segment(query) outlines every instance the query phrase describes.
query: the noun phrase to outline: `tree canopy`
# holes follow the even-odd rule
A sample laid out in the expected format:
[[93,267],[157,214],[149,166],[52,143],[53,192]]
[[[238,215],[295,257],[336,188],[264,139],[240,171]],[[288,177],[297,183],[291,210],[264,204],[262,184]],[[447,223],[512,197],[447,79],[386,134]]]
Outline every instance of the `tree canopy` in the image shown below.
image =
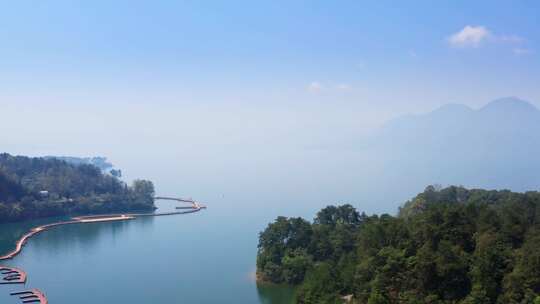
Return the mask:
[[353,295],[354,303],[458,303],[462,304],[519,303],[540,303],[540,192],[515,193],[505,190],[501,191],[471,190],[460,187],[443,188],[430,186],[401,207],[397,216],[359,214],[351,205],[329,206],[319,212],[312,223],[300,218],[279,217],[260,234],[257,261],[258,278],[265,281],[297,285],[296,303],[341,303],[344,295]]
[[96,166],[83,163],[77,165],[55,158],[33,158],[21,156],[13,156],[5,153],[0,155],[0,222],[20,220],[39,217],[73,214],[106,213],[133,210],[150,210],[154,208],[154,187],[151,181],[135,180],[132,186],[128,186],[117,177],[111,174],[105,174]]

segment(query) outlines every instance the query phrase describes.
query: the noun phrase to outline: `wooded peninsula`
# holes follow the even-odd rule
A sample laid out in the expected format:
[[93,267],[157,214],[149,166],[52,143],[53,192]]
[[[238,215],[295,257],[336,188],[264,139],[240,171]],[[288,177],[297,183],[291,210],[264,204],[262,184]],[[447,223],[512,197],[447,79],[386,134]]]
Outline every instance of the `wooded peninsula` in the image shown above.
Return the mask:
[[329,206],[319,211],[312,223],[300,218],[279,217],[260,234],[257,261],[258,281],[296,285],[296,303],[343,303],[344,299],[352,303],[384,304],[389,303],[448,303],[471,304],[511,303],[540,303],[540,192],[515,193],[510,191],[491,191],[451,186],[443,189],[431,186],[401,207],[397,216],[361,214],[350,205]]
[[44,158],[36,157],[14,156],[4,153],[0,155],[0,223],[4,222],[54,216],[95,214],[131,211],[146,211],[154,209],[154,187],[152,181],[142,180],[135,180],[130,187],[119,179],[117,175],[104,172],[95,165],[83,163],[73,163],[60,158],[48,157]]

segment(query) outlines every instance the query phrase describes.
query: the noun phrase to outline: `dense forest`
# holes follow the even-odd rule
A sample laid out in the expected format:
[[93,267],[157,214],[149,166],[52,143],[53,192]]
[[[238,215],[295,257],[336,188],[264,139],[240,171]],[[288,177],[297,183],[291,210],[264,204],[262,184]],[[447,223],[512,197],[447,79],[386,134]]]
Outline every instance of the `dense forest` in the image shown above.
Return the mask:
[[507,303],[540,303],[540,192],[515,193],[508,191],[469,190],[461,187],[438,188],[430,185],[421,193],[401,207],[397,216],[360,214],[351,205],[331,206],[322,209],[311,223],[301,218],[279,217],[260,234],[257,262],[258,279],[262,282],[297,284],[296,303],[341,303],[345,302],[374,304],[391,303],[449,303],[472,304]]
[[117,177],[121,177],[121,170],[115,169],[114,168],[113,164],[107,161],[107,158],[103,157],[82,157],[60,156],[45,156],[42,158],[49,159],[56,159],[65,161],[70,164],[79,165],[85,164],[92,165],[99,168],[103,173],[108,173],[112,175]]
[[129,187],[116,176],[103,173],[98,167],[88,164],[72,164],[60,159],[50,158],[33,158],[21,156],[13,156],[5,153],[0,155],[0,222],[13,221],[41,217],[74,214],[81,214],[104,213],[135,210],[152,210],[154,206],[154,187],[151,181],[137,180]]

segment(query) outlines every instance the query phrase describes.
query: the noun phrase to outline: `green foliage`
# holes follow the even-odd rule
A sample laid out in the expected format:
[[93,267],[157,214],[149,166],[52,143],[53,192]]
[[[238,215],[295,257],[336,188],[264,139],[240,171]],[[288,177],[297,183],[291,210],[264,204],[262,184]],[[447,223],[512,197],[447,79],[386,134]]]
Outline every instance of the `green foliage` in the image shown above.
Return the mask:
[[291,284],[297,284],[301,282],[304,278],[306,271],[310,268],[312,264],[312,260],[311,258],[304,249],[288,250],[286,254],[281,260],[282,264],[283,273],[282,273],[284,281]]
[[372,291],[370,295],[367,303],[370,304],[388,304],[390,303],[388,299],[382,295],[379,291],[375,290],[373,291]]
[[451,304],[540,303],[540,202],[540,192],[517,193],[502,191],[469,190],[461,187],[440,188],[431,186],[400,208],[399,217],[387,215],[373,216],[360,215],[351,205],[326,207],[318,213],[312,224],[301,219],[280,217],[261,233],[258,255],[258,271],[262,279],[274,282],[284,282],[297,285],[297,303],[341,303],[344,295],[353,294],[355,303],[432,303]]
[[278,283],[286,282],[292,284],[298,283],[302,281],[305,273],[312,263],[311,258],[306,252],[304,248],[308,247],[312,232],[311,225],[306,221],[300,218],[291,218],[279,217],[276,221],[268,226],[266,230],[260,234],[259,243],[259,251],[257,259],[257,264],[260,276],[265,280]]
[[314,221],[315,224],[335,226],[339,224],[349,225],[356,226],[360,224],[361,220],[360,215],[355,209],[355,208],[348,204],[337,207],[335,206],[329,206],[325,208],[318,212],[317,216]]
[[55,158],[32,158],[20,156],[13,156],[4,153],[0,155],[0,222],[20,220],[41,217],[74,214],[106,213],[133,210],[153,210],[154,187],[151,181],[136,180],[131,188],[126,185],[115,176],[102,173],[100,169],[92,165],[83,163],[79,165],[71,164]]
[[342,303],[339,296],[339,286],[337,282],[336,272],[330,264],[322,262],[317,264],[314,268],[310,270],[306,276],[305,282],[301,285],[296,295],[297,303],[306,304],[325,304]]

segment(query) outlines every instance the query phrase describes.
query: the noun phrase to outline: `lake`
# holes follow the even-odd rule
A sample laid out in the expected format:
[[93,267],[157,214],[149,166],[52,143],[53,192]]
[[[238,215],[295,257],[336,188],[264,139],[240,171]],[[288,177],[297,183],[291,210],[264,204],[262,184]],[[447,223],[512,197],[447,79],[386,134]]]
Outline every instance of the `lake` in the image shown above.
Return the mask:
[[[10,291],[37,288],[43,291],[51,304],[88,303],[257,303],[273,304],[290,303],[294,293],[291,287],[270,285],[258,286],[254,278],[258,234],[275,216],[286,212],[244,204],[237,210],[222,202],[216,205],[208,201],[208,209],[193,214],[140,218],[128,221],[69,225],[55,228],[31,238],[19,256],[0,264],[21,268],[28,273],[27,285],[0,285],[0,304],[20,303],[17,298],[9,296]],[[15,240],[31,227],[59,219],[44,219],[36,221],[0,225],[0,251],[5,252],[13,247]],[[173,209],[174,203],[159,203],[160,212]]]

